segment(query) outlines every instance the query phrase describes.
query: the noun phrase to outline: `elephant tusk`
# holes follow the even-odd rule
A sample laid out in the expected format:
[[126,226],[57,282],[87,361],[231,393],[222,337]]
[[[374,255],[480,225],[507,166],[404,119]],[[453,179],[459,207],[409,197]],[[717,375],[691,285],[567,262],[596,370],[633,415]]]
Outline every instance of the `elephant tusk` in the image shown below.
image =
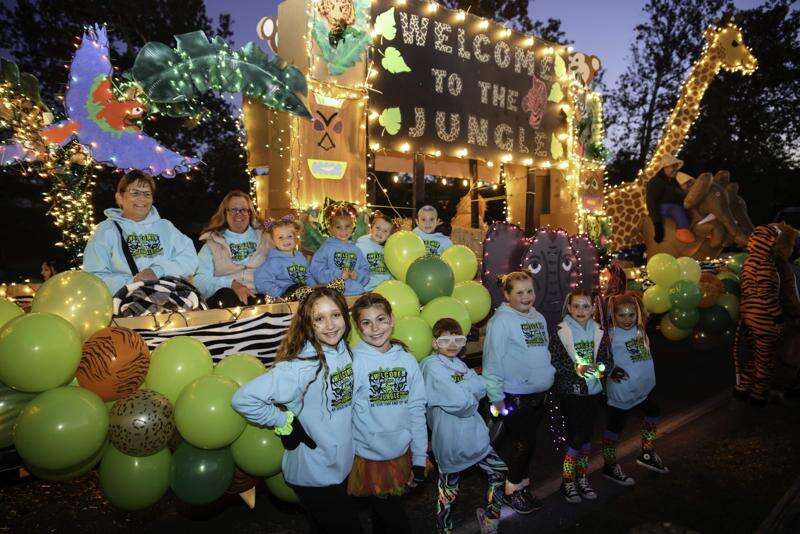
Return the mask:
[[713,214],[708,214],[708,215],[698,222],[697,225],[700,225],[708,223],[712,221],[716,220],[716,216]]

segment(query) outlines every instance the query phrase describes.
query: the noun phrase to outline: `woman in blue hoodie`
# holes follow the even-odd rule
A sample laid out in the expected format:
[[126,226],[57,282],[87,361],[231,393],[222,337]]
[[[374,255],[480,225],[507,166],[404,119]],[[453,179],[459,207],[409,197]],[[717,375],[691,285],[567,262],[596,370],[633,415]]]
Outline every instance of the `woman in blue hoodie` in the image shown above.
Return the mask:
[[384,245],[395,227],[388,217],[379,211],[375,211],[370,218],[370,233],[360,237],[355,243],[365,257],[370,267],[370,278],[368,283],[365,288],[366,291],[371,291],[382,282],[393,278],[385,264],[384,257]]
[[337,279],[343,279],[345,283],[345,296],[351,296],[363,294],[370,278],[370,267],[361,251],[351,240],[355,222],[356,213],[353,207],[333,204],[326,209],[325,218],[327,228],[331,235],[314,254],[310,266],[310,273],[318,284],[328,284]]
[[352,306],[351,315],[362,339],[353,349],[354,394],[353,398],[355,454],[354,464],[348,480],[348,493],[358,497],[368,497],[373,516],[373,531],[379,532],[411,533],[411,526],[399,499],[409,486],[424,481],[427,458],[427,434],[425,410],[425,385],[417,360],[407,352],[402,344],[391,339],[394,322],[390,303],[378,293],[368,293],[361,296]]
[[601,327],[592,319],[595,308],[592,295],[584,290],[575,290],[566,297],[564,319],[558,326],[557,335],[550,339],[551,360],[556,371],[553,389],[558,396],[560,406],[566,422],[566,442],[567,448],[563,462],[561,491],[568,503],[575,504],[580,503],[582,499],[593,500],[598,497],[588,481],[588,470],[591,441],[597,409],[606,370],[613,367],[613,360],[609,350],[608,339]]
[[[84,251],[83,270],[96,275],[104,281],[113,295],[125,285],[140,281],[155,281],[167,275],[187,279],[194,274],[198,266],[198,257],[191,239],[182,233],[169,221],[161,218],[153,204],[156,183],[152,177],[136,169],[125,174],[118,183],[115,199],[118,207],[105,210],[106,220],[97,225]],[[123,238],[127,244],[138,274],[133,274],[123,250]]]
[[488,323],[483,354],[483,374],[493,415],[503,417],[504,430],[497,446],[509,469],[503,498],[506,504],[519,513],[526,514],[541,508],[541,504],[532,493],[529,479],[530,462],[535,449],[536,435],[544,414],[547,393],[553,383],[555,371],[552,365],[548,347],[549,341],[546,320],[533,306],[535,299],[532,276],[523,270],[507,274],[502,280],[506,302],[500,305]]
[[352,419],[353,370],[351,354],[344,340],[350,333],[347,305],[343,296],[330,288],[321,287],[313,290],[301,304],[279,349],[275,366],[268,372],[242,386],[233,396],[232,407],[253,424],[272,427],[280,437],[286,450],[282,460],[283,477],[294,490],[308,514],[315,531],[328,532],[361,532],[356,510],[343,482],[351,470],[354,454]]

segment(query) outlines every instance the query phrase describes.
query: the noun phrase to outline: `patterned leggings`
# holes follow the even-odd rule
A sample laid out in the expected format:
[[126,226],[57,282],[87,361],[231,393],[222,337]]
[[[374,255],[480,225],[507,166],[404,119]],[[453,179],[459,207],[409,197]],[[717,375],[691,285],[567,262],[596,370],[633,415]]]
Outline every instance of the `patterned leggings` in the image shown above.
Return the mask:
[[[476,464],[482,470],[488,475],[486,516],[490,518],[499,518],[501,507],[500,495],[504,490],[504,483],[508,469],[506,465],[493,449],[490,449],[488,454]],[[461,473],[440,473],[438,477],[438,497],[436,509],[436,519],[438,530],[446,532],[450,532],[454,529],[451,514],[451,507],[458,495],[458,487]]]
[[[734,360],[737,379],[736,389],[741,392],[749,394],[753,399],[760,400],[766,399],[772,378],[775,354],[780,344],[784,328],[784,324],[776,324],[771,320],[766,320],[760,317],[751,320],[746,316],[741,319],[737,329],[734,344]],[[740,351],[742,347],[742,343],[746,343],[750,349],[751,353],[749,359],[742,363]]]

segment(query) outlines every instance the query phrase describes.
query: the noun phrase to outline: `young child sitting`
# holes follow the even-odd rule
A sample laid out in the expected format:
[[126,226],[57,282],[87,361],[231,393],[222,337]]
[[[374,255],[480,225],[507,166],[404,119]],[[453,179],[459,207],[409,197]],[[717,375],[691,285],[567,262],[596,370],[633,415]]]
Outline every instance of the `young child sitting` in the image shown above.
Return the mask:
[[384,244],[393,231],[394,227],[388,217],[379,211],[375,211],[370,218],[370,233],[361,237],[356,241],[356,245],[362,252],[369,264],[370,270],[370,278],[365,288],[366,291],[371,291],[378,285],[384,281],[392,279],[392,275],[387,268],[384,261]]
[[664,238],[664,227],[663,222],[664,218],[671,218],[675,222],[677,240],[684,243],[691,243],[695,241],[695,237],[689,228],[690,224],[689,216],[683,205],[686,194],[676,179],[677,172],[684,165],[682,161],[670,155],[666,155],[662,158],[658,172],[649,181],[646,186],[646,202],[648,210],[654,229],[654,241],[661,243]]
[[606,410],[607,427],[603,437],[604,477],[624,486],[634,485],[634,479],[625,475],[617,462],[616,447],[628,416],[634,411],[643,412],[644,417],[641,436],[642,451],[637,461],[639,465],[663,475],[669,471],[653,448],[661,409],[653,397],[656,380],[653,361],[644,327],[645,313],[640,301],[634,295],[624,294],[610,297],[609,310],[612,325],[609,334],[614,366],[606,385],[608,398]]
[[300,287],[308,285],[314,285],[314,279],[308,275],[308,262],[302,253],[297,250],[297,237],[298,229],[296,224],[291,216],[286,216],[276,221],[272,219],[265,224],[265,228],[270,234],[275,246],[269,250],[266,259],[262,265],[257,268],[254,274],[254,281],[257,292],[268,295],[273,298],[290,297]]
[[488,430],[482,418],[477,411],[479,402],[486,394],[485,382],[459,358],[466,344],[466,339],[458,322],[445,317],[436,322],[433,328],[433,348],[436,352],[424,360],[421,365],[425,382],[428,405],[428,422],[432,435],[432,449],[438,465],[438,496],[436,508],[436,521],[439,532],[452,532],[454,527],[450,509],[458,494],[458,488],[461,471],[476,465],[488,475],[487,508],[479,508],[476,512],[482,533],[496,532],[498,527],[507,468],[503,461],[491,447]]
[[425,244],[427,254],[441,256],[442,253],[453,245],[452,241],[448,237],[441,233],[435,231],[437,226],[441,222],[438,217],[438,212],[433,206],[425,205],[418,210],[417,221],[417,225],[413,231],[422,239]]
[[314,254],[309,269],[312,276],[318,284],[328,284],[337,279],[343,279],[345,283],[345,295],[350,296],[363,294],[370,277],[370,270],[369,265],[361,251],[350,239],[353,232],[356,214],[353,206],[347,206],[332,204],[326,210],[324,216],[328,230],[331,235]]

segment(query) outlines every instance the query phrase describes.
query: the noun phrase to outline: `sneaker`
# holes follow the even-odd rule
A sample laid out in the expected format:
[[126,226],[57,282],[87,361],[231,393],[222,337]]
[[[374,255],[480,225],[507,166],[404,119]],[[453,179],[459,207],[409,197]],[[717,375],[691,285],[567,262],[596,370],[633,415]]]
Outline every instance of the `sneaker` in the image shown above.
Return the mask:
[[658,454],[654,451],[643,451],[642,453],[636,461],[641,466],[658,473],[665,474],[669,472],[669,470],[663,463]]
[[536,497],[528,485],[522,489],[524,497],[530,505],[531,511],[536,511],[540,510],[543,506],[540,500]]
[[534,509],[532,504],[528,497],[525,494],[524,488],[514,491],[511,495],[506,495],[503,491],[502,496],[502,502],[511,508],[516,512],[523,515],[530,514]]
[[696,239],[694,235],[690,230],[686,229],[676,229],[676,239],[680,242],[687,244],[694,243]]
[[590,484],[587,476],[581,476],[577,478],[576,483],[577,489],[580,495],[584,499],[591,500],[595,500],[598,496]]
[[612,465],[605,465],[603,469],[603,476],[612,481],[623,486],[632,486],[636,483],[633,478],[624,474],[619,464],[616,463]]
[[477,508],[476,513],[477,519],[481,534],[495,534],[498,532],[499,522],[499,518],[493,519],[486,517],[486,511],[482,508]]
[[573,481],[569,482],[565,481],[562,481],[561,492],[567,502],[571,504],[577,504],[581,502],[581,498],[577,490],[576,483]]

